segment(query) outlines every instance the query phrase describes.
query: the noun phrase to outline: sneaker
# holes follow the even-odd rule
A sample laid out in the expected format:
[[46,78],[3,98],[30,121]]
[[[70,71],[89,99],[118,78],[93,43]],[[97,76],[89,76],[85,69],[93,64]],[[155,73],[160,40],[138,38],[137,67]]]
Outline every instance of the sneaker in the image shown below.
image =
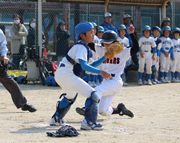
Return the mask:
[[148,81],[148,85],[152,85],[152,83],[150,79]]
[[88,81],[88,83],[91,87],[92,86],[92,82],[90,81]]
[[176,80],[175,79],[171,79],[171,83],[176,83]]
[[148,85],[148,83],[145,79],[143,82],[143,85]]
[[161,79],[161,83],[166,83],[165,79]]
[[77,106],[76,111],[77,113],[83,116],[85,116],[85,107],[80,108],[78,107]]
[[176,81],[174,82],[179,83],[180,81],[178,78],[174,80]]
[[131,111],[127,109],[123,103],[120,103],[120,105],[119,103],[117,107],[120,111],[119,115],[121,116],[126,115],[130,117],[134,117],[134,115]]
[[152,84],[155,85],[157,84],[155,80],[152,80]]
[[156,79],[155,78],[155,82],[158,84],[161,84],[161,82]]
[[138,84],[141,85],[142,85],[142,81],[143,80],[139,79]]
[[34,106],[29,103],[26,103],[22,108],[21,106],[22,111],[26,111],[33,112],[37,111],[37,110]]
[[128,86],[128,83],[123,82],[123,86]]
[[61,126],[66,125],[65,120],[63,119],[58,118],[60,117],[54,116],[53,116],[50,121],[50,126]]
[[91,124],[93,125],[88,124],[86,120],[84,118],[84,120],[81,124],[81,129],[84,130],[103,130],[103,125],[99,123],[97,124]]
[[169,83],[169,82],[168,78],[165,78],[165,83]]

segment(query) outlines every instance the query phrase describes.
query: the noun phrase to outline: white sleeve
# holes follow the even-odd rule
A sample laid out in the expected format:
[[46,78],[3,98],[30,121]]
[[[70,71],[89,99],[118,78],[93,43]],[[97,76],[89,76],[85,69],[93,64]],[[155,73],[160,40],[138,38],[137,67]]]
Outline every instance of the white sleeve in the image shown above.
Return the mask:
[[171,47],[174,47],[174,45],[171,39]]
[[162,47],[162,43],[159,43],[157,47],[157,50],[160,50]]
[[131,46],[129,44],[129,39],[127,37],[127,47]]
[[139,47],[142,47],[142,38],[140,38],[138,44],[139,42]]
[[155,48],[156,46],[155,40],[152,38],[152,48]]

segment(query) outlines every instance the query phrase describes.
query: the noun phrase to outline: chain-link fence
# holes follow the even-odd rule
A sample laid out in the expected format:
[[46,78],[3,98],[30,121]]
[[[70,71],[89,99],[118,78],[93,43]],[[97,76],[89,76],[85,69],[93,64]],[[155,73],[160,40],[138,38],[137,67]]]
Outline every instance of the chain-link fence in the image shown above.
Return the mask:
[[[54,52],[58,51],[57,48],[61,48],[62,56],[63,56],[67,48],[74,43],[75,39],[74,32],[74,28],[77,23],[84,21],[96,22],[100,26],[103,22],[103,17],[105,9],[104,5],[83,4],[65,3],[53,3],[43,2],[42,5],[42,24],[44,35],[44,46],[48,52]],[[29,2],[26,0],[12,0],[14,1],[0,0],[0,27],[4,32],[7,38],[9,52],[12,54],[17,54],[18,50],[12,50],[12,48],[19,46],[17,43],[12,40],[14,36],[25,37],[20,39],[22,45],[26,44],[27,47],[29,42],[33,45],[35,45],[35,40],[37,36],[36,35],[35,28],[31,26],[29,22],[33,19],[37,19],[37,2]],[[151,26],[157,26],[155,25],[161,26],[162,20],[162,12],[161,8],[147,7],[136,7],[113,5],[109,5],[109,11],[112,15],[112,23],[116,28],[123,23],[123,14],[130,14],[135,26],[138,37],[140,37],[142,34],[141,30],[143,26],[147,24]],[[179,21],[180,17],[180,2],[173,2],[172,9],[167,8],[167,17],[170,17],[171,23],[172,28],[176,27],[180,27]],[[17,31],[16,30],[13,36],[12,28],[14,25],[13,15],[18,13],[21,24],[24,24],[26,30],[29,31],[27,36],[26,34],[22,35],[16,35]],[[58,47],[58,41],[61,39],[58,34],[65,34],[62,38],[66,39],[65,46]],[[57,30],[61,30],[59,23],[64,21],[65,22],[60,24],[65,25],[65,32],[59,31]],[[27,38],[30,33],[30,39]],[[22,41],[25,40],[25,43]]]

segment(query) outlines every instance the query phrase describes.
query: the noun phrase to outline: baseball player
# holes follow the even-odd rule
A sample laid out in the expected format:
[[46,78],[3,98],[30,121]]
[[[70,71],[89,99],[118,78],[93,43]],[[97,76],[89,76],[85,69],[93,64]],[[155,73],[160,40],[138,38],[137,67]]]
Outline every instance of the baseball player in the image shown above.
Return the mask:
[[[127,47],[125,48],[129,47],[129,39],[125,37],[126,32],[127,34],[126,26],[123,24],[121,24],[118,29],[118,30],[120,37],[118,37],[119,42],[125,47]],[[127,67],[129,66],[131,62],[131,58],[129,58],[129,59],[126,63],[125,70],[124,68],[125,77],[123,83],[124,86],[128,86],[128,83],[126,83],[127,74],[128,70],[127,72]],[[123,75],[123,73],[121,76],[122,79]]]
[[56,111],[52,117],[50,123],[50,125],[60,125],[63,121],[64,116],[66,115],[71,106],[74,102],[76,98],[78,93],[86,97],[87,99],[85,103],[86,114],[84,120],[81,125],[81,129],[88,130],[100,130],[104,129],[102,124],[98,124],[96,123],[97,119],[99,102],[99,96],[95,89],[93,88],[83,80],[79,77],[82,71],[83,70],[99,74],[103,76],[106,80],[112,77],[111,76],[108,72],[95,68],[93,68],[99,65],[105,60],[104,56],[98,60],[93,62],[91,65],[88,65],[89,58],[92,57],[92,52],[88,46],[87,47],[88,43],[92,43],[94,39],[94,26],[89,22],[81,22],[75,27],[75,31],[77,42],[72,46],[68,50],[66,55],[62,60],[58,68],[55,73],[55,79],[59,86],[60,85],[65,92],[66,92],[64,97],[62,100],[57,102],[57,107]]
[[143,28],[143,32],[142,30],[144,36],[142,36],[139,40],[139,48],[140,46],[139,51],[140,54],[139,59],[139,66],[138,73],[139,79],[138,84],[141,85],[142,85],[142,77],[144,70],[145,63],[146,65],[147,77],[148,81],[148,85],[152,85],[151,78],[152,70],[151,72],[152,60],[155,60],[156,44],[154,40],[150,35],[151,28],[149,28],[151,27],[147,25]]
[[[172,59],[174,58],[174,61],[171,61],[171,81],[172,83],[177,82],[179,82],[178,76],[180,69],[180,62],[179,64],[180,58],[180,39],[178,39],[178,38],[180,34],[180,30],[177,26],[173,31],[173,36],[174,38],[172,40],[174,46],[173,50],[173,54],[171,56],[171,60]],[[174,75],[175,72],[175,77]],[[173,55],[173,57],[172,56]]]
[[170,40],[169,36],[171,32],[171,28],[168,26],[164,26],[166,27],[163,27],[162,31],[163,37],[160,38],[162,42],[161,54],[160,57],[161,61],[160,63],[161,67],[160,69],[161,83],[169,83],[168,78],[168,73],[170,65],[170,56],[173,50],[173,43],[171,39]]
[[[103,65],[102,68],[107,70],[112,75],[112,79],[110,80],[103,80],[102,84],[98,85],[100,86],[95,87],[95,89],[98,93],[100,99],[99,108],[99,113],[104,116],[109,116],[113,114],[126,115],[132,117],[134,116],[132,112],[125,107],[123,103],[118,104],[117,108],[115,108],[111,107],[112,101],[115,95],[120,92],[123,84],[122,80],[120,76],[123,72],[127,61],[131,56],[137,53],[139,49],[138,42],[135,38],[133,32],[134,34],[134,27],[130,26],[128,30],[132,40],[133,40],[133,47],[127,48],[125,47],[122,53],[116,55],[114,59],[110,60],[111,59],[106,59],[106,61],[104,61],[102,65]],[[110,30],[105,32],[104,33],[101,41],[104,48],[101,46],[97,46],[95,47],[98,55],[100,56],[104,54],[107,50],[109,46],[115,42],[118,42],[118,38],[117,34],[113,31]],[[84,115],[85,110],[82,108],[77,107],[76,110],[80,115]]]
[[157,47],[156,50],[155,56],[155,60],[152,61],[152,83],[155,84],[160,84],[161,82],[157,80],[157,75],[159,67],[160,52],[162,46],[161,41],[161,39],[157,37],[160,35],[161,29],[157,26],[156,26],[152,28],[152,37],[153,37]]
[[104,28],[102,26],[98,26],[97,35],[97,36],[100,40],[102,37],[103,32],[104,34]]

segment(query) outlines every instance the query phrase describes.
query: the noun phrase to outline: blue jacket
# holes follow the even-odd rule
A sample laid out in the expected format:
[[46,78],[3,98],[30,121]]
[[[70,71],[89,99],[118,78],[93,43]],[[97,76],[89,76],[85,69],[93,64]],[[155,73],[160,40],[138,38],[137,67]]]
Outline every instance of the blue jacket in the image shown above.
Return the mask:
[[133,45],[133,43],[130,36],[128,32],[128,29],[130,25],[123,24],[126,26],[127,33],[126,31],[125,38],[126,36],[129,40],[129,46],[132,47]]
[[104,31],[110,30],[115,31],[118,35],[119,37],[119,34],[116,28],[115,29],[115,25],[114,27],[110,22],[110,24],[106,24],[104,21],[101,25],[104,29]]

